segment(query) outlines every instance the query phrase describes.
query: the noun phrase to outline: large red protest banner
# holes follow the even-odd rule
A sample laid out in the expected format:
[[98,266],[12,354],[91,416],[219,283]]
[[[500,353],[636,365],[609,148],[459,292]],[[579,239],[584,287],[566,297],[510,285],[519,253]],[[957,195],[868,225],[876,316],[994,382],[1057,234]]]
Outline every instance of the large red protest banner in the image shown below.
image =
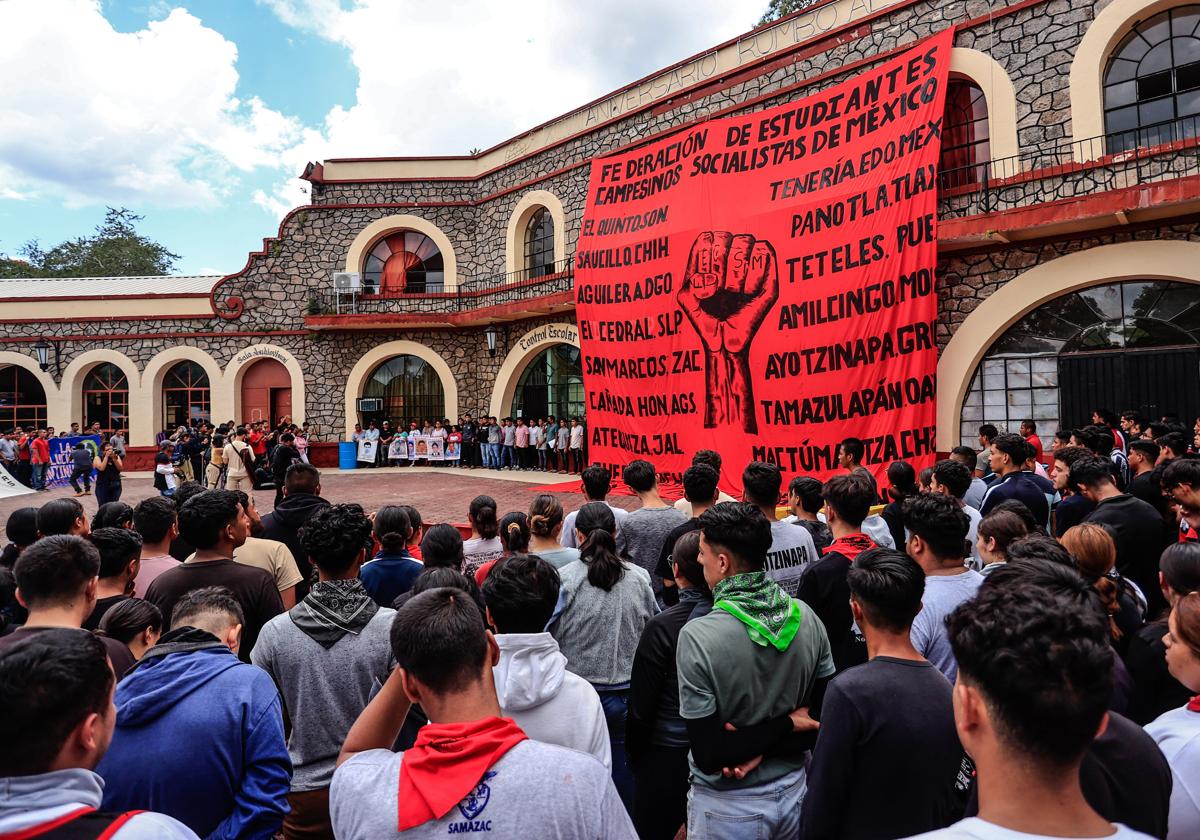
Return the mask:
[[724,455],[723,487],[737,490],[743,465],[755,459],[777,463],[786,477],[836,473],[838,443],[850,435],[866,441],[867,465],[880,478],[891,460],[906,459],[919,469],[933,462],[935,449],[936,173],[952,35],[947,31],[838,86],[770,110],[705,122],[634,150],[594,161],[575,261],[578,318],[588,410],[589,459],[615,470],[639,457],[652,461],[669,480],[678,480],[696,450],[713,448]]

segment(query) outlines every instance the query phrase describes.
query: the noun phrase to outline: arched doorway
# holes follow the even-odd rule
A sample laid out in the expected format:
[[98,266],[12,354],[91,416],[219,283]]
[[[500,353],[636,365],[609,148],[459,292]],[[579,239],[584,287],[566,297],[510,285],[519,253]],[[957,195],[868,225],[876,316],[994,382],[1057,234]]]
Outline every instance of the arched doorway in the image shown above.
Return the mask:
[[415,355],[400,355],[389,358],[377,366],[367,378],[361,394],[371,408],[359,412],[359,421],[365,425],[372,420],[380,423],[386,419],[396,427],[407,428],[410,421],[436,420],[444,419],[446,404],[444,388],[437,371],[431,363]]
[[585,412],[585,397],[579,348],[569,344],[554,344],[533,357],[519,378],[513,398],[512,416],[536,419],[552,415],[556,417],[583,417]]
[[167,430],[182,426],[192,427],[211,420],[211,393],[209,375],[198,363],[191,361],[182,361],[171,366],[163,377],[162,392],[162,429]]
[[267,421],[273,426],[292,414],[291,378],[286,367],[274,359],[265,358],[254,362],[244,372],[241,383],[241,422]]
[[129,384],[125,372],[114,363],[104,362],[91,369],[83,380],[82,391],[84,409],[83,428],[89,428],[97,421],[106,433],[112,433],[129,426]]
[[17,427],[44,427],[47,423],[47,401],[44,387],[33,372],[16,365],[11,365],[0,368],[0,433],[6,433]]
[[1200,285],[1166,280],[1130,280],[1080,289],[1049,300],[1022,317],[992,344],[976,370],[961,409],[961,434],[964,444],[974,444],[974,430],[983,422],[1014,432],[1022,419],[1031,418],[1047,431],[1087,424],[1094,409],[1135,410],[1154,418],[1170,413],[1185,417],[1200,416]]

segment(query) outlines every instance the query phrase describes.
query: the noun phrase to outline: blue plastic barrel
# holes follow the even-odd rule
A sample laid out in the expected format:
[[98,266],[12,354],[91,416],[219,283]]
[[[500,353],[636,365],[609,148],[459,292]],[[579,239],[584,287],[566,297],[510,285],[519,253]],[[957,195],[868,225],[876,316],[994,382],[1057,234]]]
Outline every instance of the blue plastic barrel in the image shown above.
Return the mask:
[[355,469],[357,464],[357,459],[358,443],[351,441],[343,441],[339,443],[339,469],[346,470],[351,469]]

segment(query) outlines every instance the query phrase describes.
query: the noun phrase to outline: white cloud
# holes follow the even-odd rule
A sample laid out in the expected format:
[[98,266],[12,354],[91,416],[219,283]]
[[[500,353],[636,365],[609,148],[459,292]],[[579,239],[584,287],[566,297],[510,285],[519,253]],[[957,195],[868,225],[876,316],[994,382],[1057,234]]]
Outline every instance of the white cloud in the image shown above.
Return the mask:
[[283,153],[302,137],[300,124],[256,99],[238,100],[237,46],[181,8],[135,33],[118,33],[103,16],[98,0],[17,0],[0,4],[0,31],[15,33],[0,53],[0,109],[0,157],[8,190],[56,195],[71,205],[93,202],[153,203],[164,206],[215,206],[237,187],[230,178],[257,167],[280,167]]

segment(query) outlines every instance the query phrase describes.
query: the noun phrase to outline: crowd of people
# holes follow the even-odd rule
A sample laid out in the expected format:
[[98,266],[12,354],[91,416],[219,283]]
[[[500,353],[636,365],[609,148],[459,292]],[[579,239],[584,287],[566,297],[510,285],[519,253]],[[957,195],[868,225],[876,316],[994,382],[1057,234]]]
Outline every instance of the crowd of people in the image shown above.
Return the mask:
[[[980,427],[981,451],[962,446],[920,473],[905,461],[889,464],[882,492],[856,437],[842,442],[835,476],[783,478],[776,465],[755,461],[742,469],[740,502],[720,492],[721,454],[703,449],[683,475],[683,499],[664,500],[651,462],[632,461],[619,478],[637,498],[630,511],[610,497],[614,476],[596,464],[581,470],[583,505],[568,514],[557,495],[537,493],[526,510],[504,512],[485,494],[465,503],[466,525],[427,522],[414,507],[329,503],[316,467],[288,455],[275,511],[259,516],[252,481],[208,487],[179,475],[171,491],[130,506],[110,500],[92,517],[70,496],[12,513],[0,562],[0,837],[347,838],[481,834],[500,837],[687,838],[1200,838],[1200,661],[1200,430],[1099,410],[1088,427],[1062,431],[1044,448],[1031,421],[1016,434]],[[248,430],[235,427],[223,460],[256,461]],[[295,431],[284,430],[272,451],[294,446]]]

